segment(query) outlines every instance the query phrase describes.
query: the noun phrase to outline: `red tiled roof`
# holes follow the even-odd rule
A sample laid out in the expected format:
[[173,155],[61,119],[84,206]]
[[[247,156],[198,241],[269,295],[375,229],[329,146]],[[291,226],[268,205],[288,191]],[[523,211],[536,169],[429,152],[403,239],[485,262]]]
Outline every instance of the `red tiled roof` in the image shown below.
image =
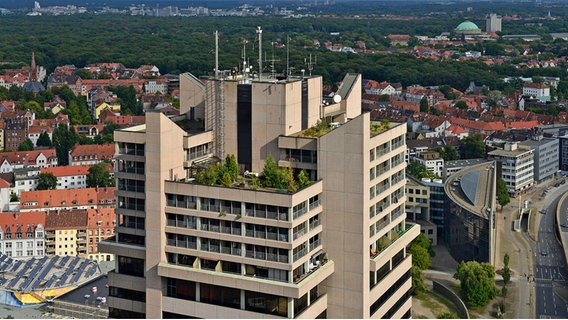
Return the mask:
[[522,86],[525,87],[532,88],[543,89],[548,88],[550,87],[542,83],[526,83]]
[[22,165],[25,163],[28,165],[37,165],[36,161],[39,155],[42,154],[48,159],[56,157],[56,153],[55,149],[45,149],[41,150],[25,151],[20,151],[6,152],[0,153],[0,161],[6,160],[11,164],[18,165]]
[[76,144],[69,152],[71,157],[75,157],[97,155],[98,160],[113,158],[115,153],[115,144],[91,145],[82,145]]
[[86,175],[89,173],[90,165],[78,165],[76,166],[63,166],[44,168],[40,169],[40,173],[50,173],[57,177],[71,176]]
[[58,210],[48,211],[46,215],[45,230],[54,230],[77,229],[86,229],[88,225],[88,218],[86,209],[74,209],[70,210]]
[[0,189],[3,188],[8,188],[10,187],[10,183],[7,181],[1,178],[0,179]]

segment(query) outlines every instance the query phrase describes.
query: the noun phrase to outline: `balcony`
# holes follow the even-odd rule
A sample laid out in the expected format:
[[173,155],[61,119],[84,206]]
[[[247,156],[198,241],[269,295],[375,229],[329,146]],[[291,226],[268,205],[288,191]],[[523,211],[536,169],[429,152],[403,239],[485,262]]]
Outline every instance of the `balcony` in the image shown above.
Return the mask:
[[382,261],[382,256],[388,255],[389,260],[396,253],[401,250],[411,242],[415,237],[419,235],[420,231],[420,225],[407,223],[405,231],[398,232],[394,230],[389,231],[391,238],[385,237],[380,240],[381,248],[377,248],[377,251],[370,250],[371,270],[377,270],[380,266],[377,261]]
[[315,262],[309,264],[307,269],[302,265],[294,270],[294,276],[293,280],[294,284],[298,284],[307,278],[312,274],[316,272],[321,268],[325,267],[329,262],[326,253],[322,251],[318,251],[316,259],[315,257]]

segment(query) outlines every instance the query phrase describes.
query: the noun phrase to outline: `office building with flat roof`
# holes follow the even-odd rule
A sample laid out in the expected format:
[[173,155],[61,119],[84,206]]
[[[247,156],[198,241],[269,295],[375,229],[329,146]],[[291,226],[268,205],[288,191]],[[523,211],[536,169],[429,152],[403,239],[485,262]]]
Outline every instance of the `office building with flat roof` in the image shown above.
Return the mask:
[[[202,128],[194,129],[198,123],[186,116],[168,117],[160,113],[148,112],[145,125],[115,131],[117,146],[115,177],[124,181],[117,184],[117,219],[123,222],[115,230],[116,236],[100,244],[100,249],[116,255],[116,269],[109,274],[109,315],[116,318],[323,318],[409,318],[411,314],[411,257],[406,248],[420,231],[419,225],[405,222],[405,124],[371,122],[369,113],[361,114],[361,75],[347,74],[334,99],[329,101],[322,98],[322,78],[318,76],[288,77],[284,79],[233,77],[205,80],[204,103],[192,102],[193,106],[204,105]],[[305,170],[312,183],[297,190],[260,186],[255,182],[270,155],[280,167],[288,167],[296,171]],[[227,186],[198,183],[199,172],[227,157],[235,154],[241,176]]]

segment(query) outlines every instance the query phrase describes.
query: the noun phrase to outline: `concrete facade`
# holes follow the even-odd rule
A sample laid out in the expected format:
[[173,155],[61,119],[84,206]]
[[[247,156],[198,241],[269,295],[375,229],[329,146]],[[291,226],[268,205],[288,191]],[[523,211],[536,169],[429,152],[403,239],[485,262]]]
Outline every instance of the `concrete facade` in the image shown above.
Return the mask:
[[520,143],[521,146],[525,146],[534,149],[534,180],[537,182],[541,182],[549,178],[553,177],[555,173],[559,170],[559,139],[546,139],[544,138],[540,140],[527,140]]
[[504,150],[498,149],[488,153],[488,159],[497,161],[497,173],[506,183],[508,190],[511,195],[516,196],[534,184],[534,151],[532,148],[524,146],[519,147],[517,143],[506,143]]
[[[405,247],[419,234],[419,225],[405,223],[405,124],[391,124],[379,132],[374,131],[369,114],[355,113],[355,105],[360,109],[361,76],[352,74],[345,78],[341,101],[322,107],[322,77],[306,77],[277,80],[226,79],[222,81],[211,79],[206,82],[205,131],[191,133],[179,126],[188,117],[169,118],[159,113],[147,112],[145,125],[115,131],[117,146],[117,178],[132,180],[130,189],[117,189],[117,220],[116,237],[100,243],[99,250],[116,254],[116,269],[108,275],[111,294],[109,300],[110,316],[116,318],[198,317],[203,318],[410,318],[411,258]],[[260,172],[268,155],[277,160],[277,165],[306,170],[314,182],[295,192],[283,190],[250,188],[245,178],[235,187],[197,184],[193,177],[194,169],[230,154],[236,155],[241,172]],[[305,130],[317,124],[323,116],[333,123],[329,131],[317,136],[304,136]]]

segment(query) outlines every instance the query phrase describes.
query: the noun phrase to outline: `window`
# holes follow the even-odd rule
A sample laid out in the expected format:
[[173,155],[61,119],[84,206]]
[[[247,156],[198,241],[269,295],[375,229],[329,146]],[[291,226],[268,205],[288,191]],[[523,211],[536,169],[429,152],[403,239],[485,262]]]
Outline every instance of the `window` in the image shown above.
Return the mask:
[[118,256],[118,272],[122,274],[132,275],[133,276],[144,277],[144,266],[145,264],[143,259],[140,259],[128,257]]

